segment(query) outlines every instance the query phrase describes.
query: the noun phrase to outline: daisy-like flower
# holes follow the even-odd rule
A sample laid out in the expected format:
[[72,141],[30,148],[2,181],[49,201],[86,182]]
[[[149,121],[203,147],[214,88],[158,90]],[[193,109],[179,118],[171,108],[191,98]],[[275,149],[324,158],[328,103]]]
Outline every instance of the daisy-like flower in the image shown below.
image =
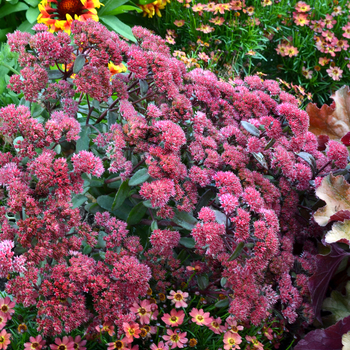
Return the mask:
[[343,12],[341,6],[337,6],[333,8],[332,16],[337,16],[341,15],[344,11]]
[[0,349],[7,349],[8,345],[11,343],[10,339],[11,335],[9,332],[8,334],[4,328],[0,333]]
[[320,57],[319,60],[319,64],[322,66],[324,66],[329,63],[330,59],[326,57]]
[[210,33],[216,30],[214,29],[216,28],[210,27],[212,26],[202,24],[199,28],[196,28],[197,31],[200,31],[204,33]]
[[264,350],[263,345],[263,344],[259,342],[255,336],[252,337],[247,335],[246,337],[245,337],[248,342],[252,344],[251,349],[252,350]]
[[189,315],[192,316],[192,321],[199,325],[199,326],[208,325],[212,322],[213,318],[210,317],[210,313],[208,312],[204,312],[203,309],[197,310],[199,309],[193,308]]
[[75,350],[86,350],[86,348],[85,346],[87,342],[86,340],[82,340],[80,335],[79,337],[79,335],[74,338],[71,336],[69,336],[69,341],[72,341],[74,344],[74,346],[73,346]]
[[295,24],[299,26],[303,26],[308,25],[310,21],[307,17],[307,14],[301,13],[296,13],[293,15]]
[[275,49],[277,53],[278,54],[282,56],[283,57],[287,55],[287,47],[283,44],[278,44],[277,48]]
[[261,4],[263,7],[270,6],[272,5],[272,1],[270,0],[262,0]]
[[213,24],[221,26],[225,21],[225,20],[223,17],[219,17],[217,16],[213,18],[208,21],[212,23],[213,23]]
[[169,348],[167,344],[166,344],[162,341],[161,341],[156,345],[157,344],[152,344],[150,348],[150,350],[169,350]]
[[237,325],[237,321],[235,320],[231,317],[230,317],[226,319],[226,326],[228,330],[234,333],[238,333],[238,331],[240,331],[244,329],[245,328],[241,325]]
[[176,309],[172,309],[170,313],[171,314],[163,314],[165,315],[161,318],[166,324],[174,327],[175,326],[180,326],[183,322],[185,315],[185,314],[182,310],[176,311]]
[[114,329],[115,328],[113,324],[110,322],[106,322],[101,326],[96,326],[95,328],[98,332],[102,333],[106,332],[111,336],[115,334]]
[[236,349],[240,349],[239,345],[242,341],[242,340],[241,336],[237,333],[236,333],[229,331],[227,332],[226,332],[223,339],[224,343],[224,348],[225,350]]
[[139,338],[139,336],[140,332],[141,332],[138,324],[134,322],[129,322],[131,323],[124,322],[123,325],[123,329],[125,332],[127,338],[131,339],[135,338]]
[[206,62],[208,62],[209,58],[209,56],[203,52],[202,52],[198,54],[198,57],[202,60]]
[[166,35],[166,42],[173,45],[176,43],[174,38],[172,36],[168,35]]
[[212,2],[210,2],[205,6],[204,11],[210,12],[214,12],[216,7],[216,3]]
[[302,75],[307,79],[311,79],[312,77],[312,73],[313,73],[312,71],[308,69],[303,66],[302,69]]
[[185,24],[185,20],[175,20],[174,23],[177,27],[181,27]]
[[172,301],[170,302],[175,305],[175,308],[187,307],[188,305],[186,302],[188,297],[188,293],[187,292],[183,292],[180,290],[179,290],[176,292],[172,290],[170,293],[170,296],[167,296],[168,299]]
[[297,56],[299,52],[297,48],[293,46],[289,45],[286,48],[286,55],[290,57]]
[[326,71],[331,78],[335,81],[339,81],[342,77],[343,70],[338,67],[334,66],[336,67],[331,67],[328,69]]
[[243,10],[245,13],[247,13],[248,16],[252,16],[254,14],[255,8],[252,6],[250,6]]
[[207,325],[209,329],[211,329],[215,334],[219,334],[223,332],[225,329],[225,328],[222,324],[221,326],[222,321],[220,317],[217,318],[212,320],[210,324]]
[[0,316],[0,330],[5,327],[5,326],[7,322],[7,318],[5,316],[1,315]]
[[295,9],[297,10],[295,11],[302,12],[307,12],[311,10],[309,9],[311,9],[309,5],[302,1],[299,1],[296,5]]
[[40,350],[45,346],[46,342],[42,337],[43,336],[39,335],[36,337],[32,337],[32,336],[29,338],[30,342],[25,343],[24,346],[24,350]]
[[343,35],[345,38],[350,38],[350,23],[349,23],[343,27],[342,28],[344,32]]
[[11,301],[10,297],[6,296],[5,298],[0,298],[0,315],[6,317],[8,321],[9,320],[13,317],[11,315],[15,312],[14,307],[16,303],[13,301]]
[[232,10],[237,11],[241,10],[243,5],[243,2],[240,0],[233,0],[232,2],[231,0],[231,4],[230,2]]
[[151,315],[151,305],[149,301],[150,300],[144,299],[146,300],[143,300],[139,303],[134,302],[133,306],[129,309],[133,312],[139,317],[139,320],[141,325],[145,324],[149,324]]
[[20,323],[22,324],[19,324],[17,328],[18,332],[22,334],[23,333],[27,332],[28,328],[26,324],[24,323]]
[[200,3],[199,3],[197,4],[192,7],[192,11],[194,12],[198,12],[200,16],[205,8],[205,5],[204,5]]
[[66,31],[69,35],[71,24],[73,20],[85,21],[90,18],[95,21],[99,21],[96,8],[100,8],[102,4],[97,0],[42,0],[38,7],[40,12],[36,22],[46,24],[50,29],[50,31]]
[[122,338],[124,339],[120,339],[113,342],[107,344],[108,346],[107,350],[113,350],[115,349],[120,350],[124,350],[129,348],[128,346],[132,341],[133,340],[126,337]]
[[188,339],[186,338],[187,332],[185,332],[181,333],[179,329],[175,329],[174,331],[170,329],[167,330],[167,335],[164,335],[163,338],[166,342],[169,347],[170,345],[172,350],[173,349],[177,347],[180,348],[184,348],[185,344],[187,343]]
[[69,340],[70,339],[66,336],[65,335],[62,339],[58,338],[55,339],[55,344],[51,344],[50,347],[53,350],[74,350],[74,342]]

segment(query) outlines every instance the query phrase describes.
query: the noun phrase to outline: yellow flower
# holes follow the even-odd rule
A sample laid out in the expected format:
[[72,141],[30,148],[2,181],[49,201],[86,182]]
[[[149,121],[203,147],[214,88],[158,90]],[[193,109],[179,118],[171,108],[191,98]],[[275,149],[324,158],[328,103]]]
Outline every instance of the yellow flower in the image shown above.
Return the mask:
[[148,18],[152,18],[156,13],[157,15],[157,16],[161,17],[161,13],[160,10],[164,9],[167,3],[170,3],[170,0],[157,0],[149,4],[143,5],[138,5],[143,11],[143,15],[144,17],[148,15]]
[[[40,13],[37,19],[37,23],[43,23],[49,27],[51,32],[65,31],[70,35],[70,29],[73,19],[81,21],[85,21],[90,18],[95,21],[99,21],[96,8],[104,5],[98,1],[100,0],[42,0],[38,6]],[[50,5],[54,4],[54,6]]]
[[126,66],[122,63],[118,65],[116,65],[112,62],[109,62],[108,67],[112,75],[112,76],[119,73],[126,72],[127,70]]

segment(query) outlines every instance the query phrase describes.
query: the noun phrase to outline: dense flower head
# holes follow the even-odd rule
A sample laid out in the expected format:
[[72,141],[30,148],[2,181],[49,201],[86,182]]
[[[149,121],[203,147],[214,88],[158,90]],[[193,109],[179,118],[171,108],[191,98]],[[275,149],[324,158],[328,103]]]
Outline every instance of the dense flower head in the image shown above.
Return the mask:
[[[307,113],[299,109],[297,98],[281,90],[278,83],[255,76],[231,82],[219,81],[214,73],[197,68],[187,72],[184,63],[171,56],[165,41],[139,26],[132,30],[138,42],[130,45],[97,22],[89,21],[72,23],[72,46],[64,33],[52,34],[38,27],[34,36],[17,33],[9,36],[12,49],[18,52],[24,68],[19,75],[13,75],[10,83],[15,91],[22,92],[26,101],[35,102],[46,111],[40,118],[32,116],[27,107],[10,105],[0,110],[0,135],[5,138],[10,150],[0,154],[0,182],[4,197],[1,201],[1,275],[12,274],[6,288],[26,307],[34,305],[38,308],[37,323],[41,334],[54,336],[87,325],[87,336],[115,331],[119,340],[109,343],[109,348],[131,348],[131,340],[142,338],[159,313],[170,327],[157,347],[182,348],[188,343],[187,334],[180,331],[183,315],[179,308],[189,306],[189,294],[184,288],[193,288],[202,280],[203,295],[214,295],[218,289],[227,297],[228,311],[236,321],[229,321],[224,337],[225,349],[238,348],[241,338],[234,330],[240,322],[262,323],[273,314],[274,306],[280,309],[286,321],[293,324],[301,313],[309,313],[309,301],[303,277],[292,278],[297,268],[297,275],[310,276],[314,269],[315,239],[320,233],[310,225],[302,222],[298,205],[303,195],[313,196],[313,180],[346,165],[347,149],[335,141],[328,141],[326,150],[319,150],[317,140],[308,133],[309,119]],[[210,328],[216,334],[225,332],[219,321],[197,306],[190,314],[194,323]],[[175,309],[162,313],[154,297],[144,298],[150,287],[150,279],[163,294],[162,302],[172,304]],[[82,339],[57,338],[50,348],[71,347]],[[115,67],[123,62],[128,72],[112,74],[110,61]],[[23,257],[15,258],[10,241],[24,251]],[[306,5],[299,3],[300,14]],[[51,42],[40,46],[48,38]],[[302,256],[294,255],[302,249]]]

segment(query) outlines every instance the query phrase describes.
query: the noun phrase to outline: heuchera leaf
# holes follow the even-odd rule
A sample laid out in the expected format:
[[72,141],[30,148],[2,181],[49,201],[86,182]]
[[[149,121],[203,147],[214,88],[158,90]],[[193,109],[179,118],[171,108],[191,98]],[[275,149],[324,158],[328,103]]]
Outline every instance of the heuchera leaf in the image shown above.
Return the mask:
[[325,329],[319,329],[309,332],[294,348],[294,350],[342,350],[343,347],[342,342],[342,336],[350,330],[350,315],[334,325]]
[[349,131],[346,135],[341,138],[341,142],[346,146],[350,146],[350,133]]
[[343,319],[348,316],[350,316],[350,281],[348,281],[346,287],[346,292],[345,296],[338,291],[336,290],[332,291],[331,296],[331,297],[325,299],[322,306],[322,309],[325,310],[332,312],[332,321],[334,318],[335,322],[336,322]]
[[312,300],[312,304],[315,315],[316,318],[322,323],[320,315],[320,311],[329,283],[329,282],[338,268],[342,260],[349,254],[335,244],[331,244],[331,251],[329,254],[325,255],[318,254],[316,257],[317,269],[313,276],[310,277],[309,282],[309,288]]
[[331,106],[323,105],[320,110],[314,103],[309,103],[305,111],[309,114],[310,120],[310,124],[309,131],[317,135],[328,135],[330,139],[339,140],[350,131],[350,91],[348,86],[344,86],[336,91],[331,97],[334,101]]
[[333,243],[337,242],[349,244],[350,246],[350,220],[346,220],[343,222],[337,222],[333,224],[331,231],[327,232],[326,236],[325,237],[325,241],[328,243]]
[[330,217],[330,222],[334,221],[338,221],[342,222],[346,220],[350,220],[350,211],[346,210],[340,210],[335,214]]
[[316,193],[317,197],[318,197],[326,202],[326,206],[318,209],[314,215],[315,221],[321,226],[326,226],[330,222],[330,218],[334,215],[340,211],[346,210],[350,210],[350,184],[345,180],[344,176],[340,175],[335,177],[331,174],[323,179],[321,185],[316,189]]

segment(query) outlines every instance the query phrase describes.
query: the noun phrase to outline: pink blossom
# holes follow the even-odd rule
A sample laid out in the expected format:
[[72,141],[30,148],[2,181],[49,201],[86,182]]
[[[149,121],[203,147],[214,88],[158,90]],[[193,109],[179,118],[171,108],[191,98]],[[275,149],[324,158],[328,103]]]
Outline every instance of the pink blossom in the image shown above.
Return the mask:
[[157,180],[151,183],[146,182],[141,186],[140,195],[146,199],[151,200],[152,206],[155,207],[162,207],[167,204],[171,197],[175,195],[175,187],[173,182],[169,179],[160,179],[162,180]]
[[179,290],[176,292],[172,290],[169,294],[171,295],[167,296],[167,299],[171,300],[171,303],[174,304],[175,308],[186,307],[189,305],[186,302],[189,295],[187,292],[183,292],[180,290]]
[[74,171],[78,173],[87,173],[98,177],[101,176],[104,171],[104,168],[101,159],[95,156],[92,152],[85,151],[81,151],[77,154],[74,154],[72,158],[72,162],[74,167]]
[[134,312],[139,318],[140,322],[141,325],[145,324],[149,324],[150,320],[151,312],[151,306],[150,302],[146,299],[138,303],[136,301],[130,309],[130,311]]
[[55,344],[51,344],[50,347],[53,350],[60,350],[61,348],[61,347],[67,350],[74,350],[74,341],[69,339],[66,335],[62,339],[58,338],[55,339]]
[[203,309],[197,310],[199,309],[193,308],[189,314],[191,317],[192,315],[192,322],[193,322],[200,326],[207,325],[209,325],[213,320],[212,316],[211,318],[209,312],[204,312]]
[[178,329],[173,330],[169,329],[167,331],[167,335],[164,335],[163,338],[168,346],[171,346],[171,349],[173,349],[177,347],[180,348],[184,348],[186,343],[187,343],[188,339],[186,338],[187,332],[186,332],[181,333]]
[[183,323],[185,315],[185,314],[182,310],[176,311],[176,309],[172,309],[169,315],[168,313],[167,313],[162,316],[164,317],[161,318],[164,322],[166,324],[173,327],[178,326],[179,326]]

